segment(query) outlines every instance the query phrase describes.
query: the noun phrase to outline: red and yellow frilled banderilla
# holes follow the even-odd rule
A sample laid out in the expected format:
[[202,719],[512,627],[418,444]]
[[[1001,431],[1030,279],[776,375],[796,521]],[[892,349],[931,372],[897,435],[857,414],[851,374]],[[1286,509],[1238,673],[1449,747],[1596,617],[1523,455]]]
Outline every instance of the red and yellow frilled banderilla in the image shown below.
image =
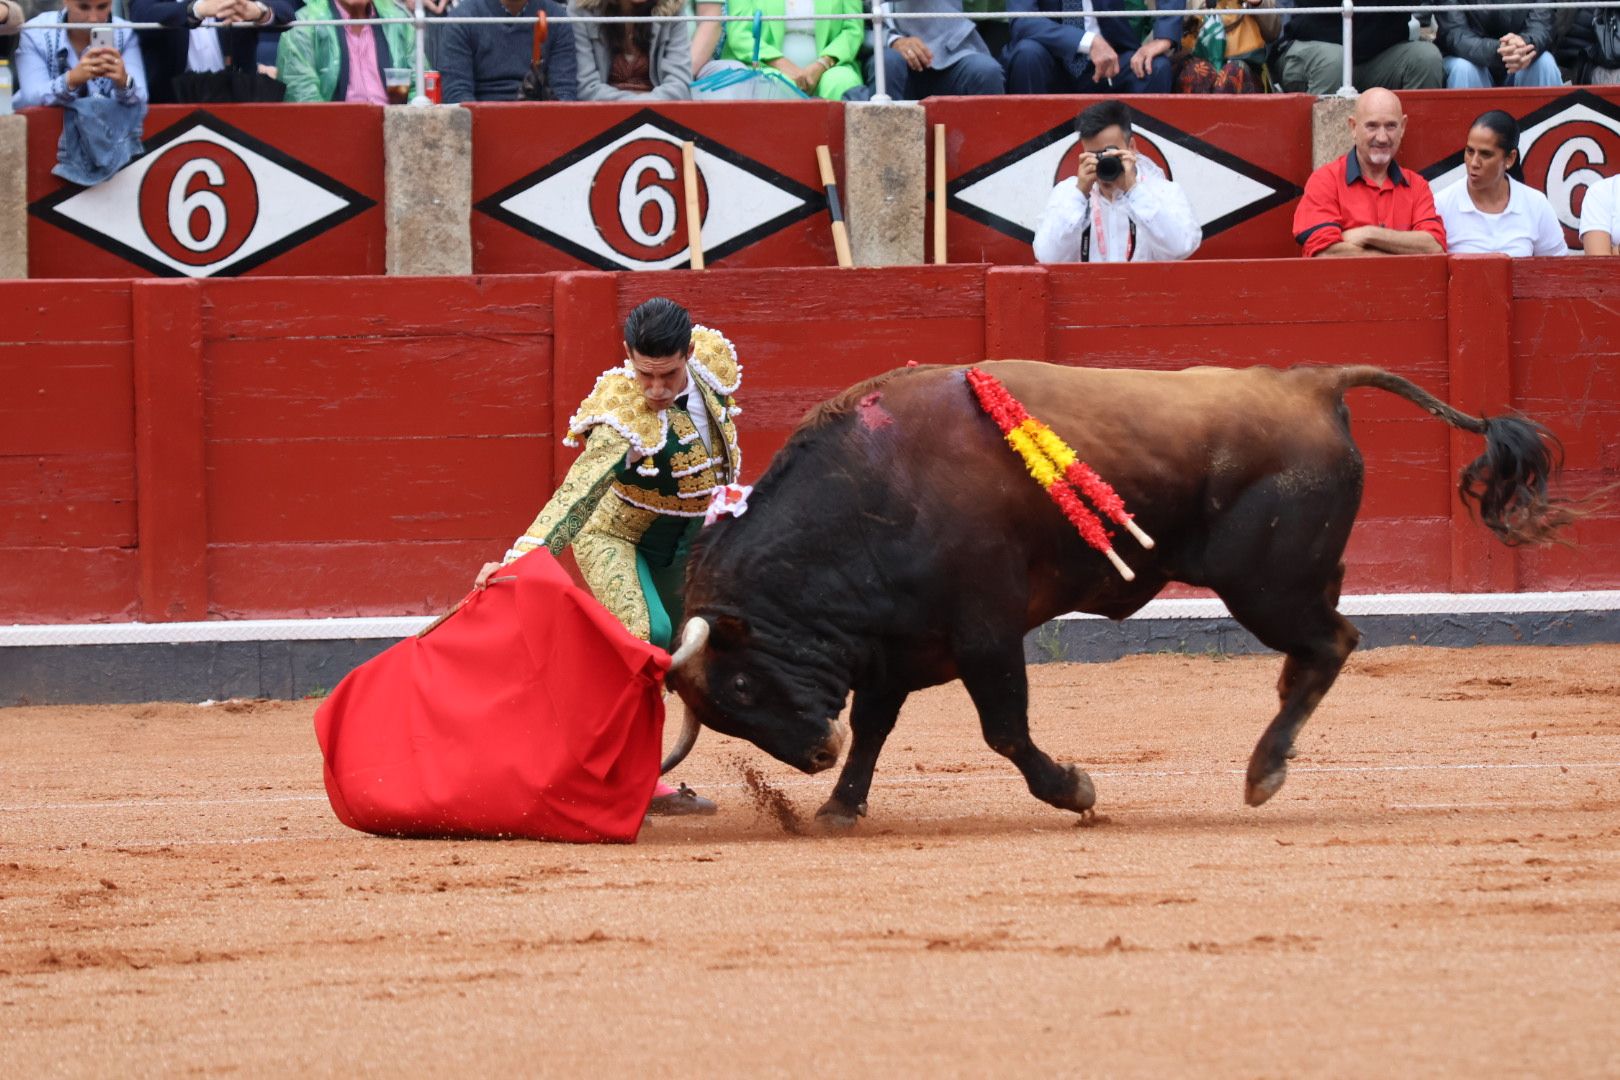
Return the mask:
[[1116,491],[1087,464],[1079,460],[1072,448],[1043,422],[1031,416],[999,380],[980,369],[970,367],[965,376],[982,408],[995,422],[1010,446],[1019,454],[1029,472],[1091,547],[1105,555],[1126,581],[1133,581],[1136,575],[1115,551],[1103,522],[1079,497],[1082,493],[1099,511],[1131,534],[1145,550],[1154,547],[1154,540],[1136,524]]

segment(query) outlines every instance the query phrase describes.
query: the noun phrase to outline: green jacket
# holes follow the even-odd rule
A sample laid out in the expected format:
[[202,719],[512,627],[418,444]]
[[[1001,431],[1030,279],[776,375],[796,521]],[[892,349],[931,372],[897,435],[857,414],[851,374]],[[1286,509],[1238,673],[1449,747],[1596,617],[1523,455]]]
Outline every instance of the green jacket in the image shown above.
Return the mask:
[[[287,86],[286,102],[328,102],[342,99],[348,87],[348,54],[340,38],[341,28],[332,26],[311,27],[301,26],[302,22],[337,18],[335,0],[311,0],[296,13],[294,20],[281,35],[277,53],[278,78]],[[371,27],[377,42],[377,56],[381,67],[414,67],[415,49],[415,29],[409,22]],[[410,13],[396,0],[372,0],[378,17],[410,17]],[[413,72],[411,94],[417,94]]]
[[[830,56],[840,64],[853,64],[864,38],[864,24],[856,19],[844,20],[818,20],[815,24],[815,37],[819,56]],[[747,63],[753,60],[754,36],[752,22],[726,23],[724,54],[726,58]],[[767,64],[782,57],[782,46],[785,35],[785,22],[768,21],[761,24],[759,61]],[[751,16],[757,9],[767,16],[780,16],[786,13],[786,0],[728,0],[726,14]],[[815,13],[820,14],[859,14],[862,9],[861,0],[815,0]]]

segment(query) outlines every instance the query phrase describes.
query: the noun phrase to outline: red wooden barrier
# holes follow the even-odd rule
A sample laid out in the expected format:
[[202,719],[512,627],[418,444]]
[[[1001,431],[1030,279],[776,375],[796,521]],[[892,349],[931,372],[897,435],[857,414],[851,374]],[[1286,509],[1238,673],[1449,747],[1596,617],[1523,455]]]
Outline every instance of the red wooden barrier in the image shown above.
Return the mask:
[[[1567,456],[1565,476],[1567,490],[1578,497],[1595,493],[1620,482],[1620,280],[1610,259],[1516,260],[1512,265],[1512,353],[1509,367],[1513,406],[1551,426],[1563,441]],[[1602,501],[1609,506],[1578,521],[1573,531],[1574,546],[1523,551],[1520,556],[1519,587],[1527,589],[1565,589],[1620,586],[1620,503],[1610,491]]]
[[511,524],[533,510],[548,492],[556,435],[552,425],[552,281],[544,278],[239,281],[208,283],[201,327],[208,387],[206,438],[210,607],[215,614],[371,614],[441,610],[461,597],[480,563],[505,551],[515,533]]
[[383,155],[380,108],[368,105],[283,105],[155,106],[145,120],[146,153],[106,182],[85,190],[53,177],[63,112],[56,108],[28,109],[29,274],[35,278],[151,276],[232,276],[250,274],[364,275],[384,272]]
[[[557,450],[562,424],[598,373],[623,357],[618,325],[648,295],[671,295],[735,342],[744,367],[744,479],[753,480],[808,407],[860,378],[912,360],[955,363],[1014,356],[1137,367],[1368,362],[1391,368],[1475,414],[1517,407],[1555,429],[1568,449],[1567,491],[1583,496],[1620,479],[1620,282],[1605,261],[1436,257],[1381,261],[1373,283],[1360,262],[1223,262],[1049,269],[970,266],[890,270],[561,275],[459,279],[277,279],[201,282],[0,282],[0,522],[0,622],[424,613],[446,608],[529,521],[573,456]],[[1506,553],[1456,506],[1455,473],[1482,445],[1386,394],[1352,393],[1355,436],[1367,461],[1367,496],[1349,550],[1351,591],[1620,588],[1620,511],[1600,510],[1576,525],[1577,548]]]
[[664,103],[655,110],[638,104],[576,104],[540,108],[519,103],[473,105],[473,218],[474,270],[481,273],[529,273],[590,268],[647,270],[688,266],[688,236],[681,173],[681,143],[696,142],[704,250],[711,266],[810,266],[835,264],[825,203],[817,172],[815,146],[827,144],[840,168],[843,154],[843,107],[829,102],[787,103]]
[[[1204,241],[1195,258],[1252,258],[1297,255],[1290,228],[1292,208],[1311,169],[1311,101],[1306,95],[1269,95],[1235,104],[1228,98],[1179,96],[1137,96],[1130,99],[1139,147],[1187,191],[1205,231]],[[955,262],[1031,263],[1033,230],[1051,189],[1059,179],[1074,175],[1078,144],[1073,125],[1077,112],[1091,102],[1080,96],[983,98],[932,98],[925,101],[930,127],[941,122],[947,127],[948,255]]]
[[130,282],[7,282],[0,288],[0,476],[0,623],[113,620],[138,618],[138,585],[131,288]]

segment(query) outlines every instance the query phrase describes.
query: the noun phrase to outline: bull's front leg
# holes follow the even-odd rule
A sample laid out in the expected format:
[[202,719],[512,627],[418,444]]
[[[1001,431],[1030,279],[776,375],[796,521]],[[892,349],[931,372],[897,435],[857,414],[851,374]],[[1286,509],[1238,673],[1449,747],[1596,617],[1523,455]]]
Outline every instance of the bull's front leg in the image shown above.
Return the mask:
[[985,740],[991,748],[1014,763],[1024,777],[1032,795],[1054,806],[1082,814],[1090,811],[1095,802],[1094,786],[1088,774],[1077,766],[1060,766],[1034,743],[1029,733],[1027,675],[1020,636],[991,648],[978,648],[958,657],[959,674],[978,711]]
[[852,743],[842,771],[831,797],[817,812],[817,819],[826,826],[850,829],[867,811],[867,799],[876,763],[886,739],[894,727],[901,707],[908,694],[904,691],[885,689],[856,689],[850,713]]

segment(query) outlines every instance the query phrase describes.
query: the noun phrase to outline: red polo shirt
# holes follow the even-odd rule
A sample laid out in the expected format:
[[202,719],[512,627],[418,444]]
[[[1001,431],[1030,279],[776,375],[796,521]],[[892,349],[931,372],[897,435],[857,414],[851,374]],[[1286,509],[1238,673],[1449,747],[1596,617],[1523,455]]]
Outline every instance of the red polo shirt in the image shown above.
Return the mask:
[[1415,173],[1407,173],[1392,161],[1384,184],[1376,187],[1363,177],[1357,156],[1353,152],[1312,172],[1294,216],[1293,229],[1305,257],[1313,257],[1343,239],[1344,230],[1371,224],[1399,231],[1424,231],[1434,236],[1444,251],[1447,237],[1426,179]]

